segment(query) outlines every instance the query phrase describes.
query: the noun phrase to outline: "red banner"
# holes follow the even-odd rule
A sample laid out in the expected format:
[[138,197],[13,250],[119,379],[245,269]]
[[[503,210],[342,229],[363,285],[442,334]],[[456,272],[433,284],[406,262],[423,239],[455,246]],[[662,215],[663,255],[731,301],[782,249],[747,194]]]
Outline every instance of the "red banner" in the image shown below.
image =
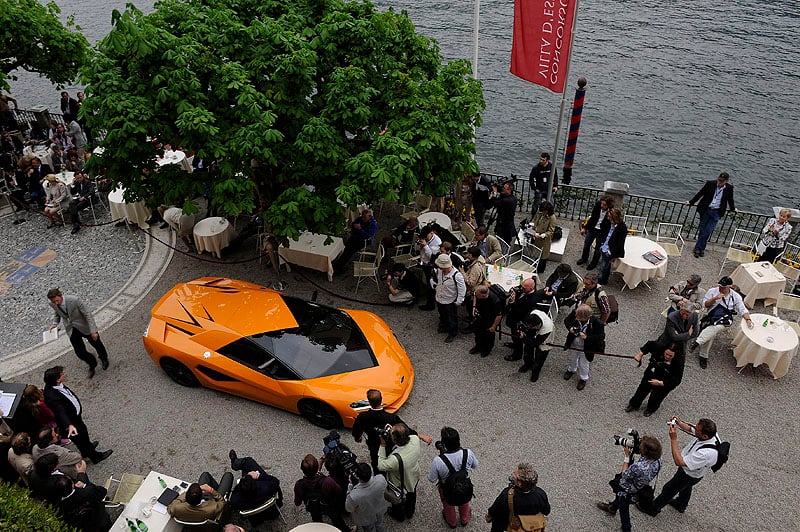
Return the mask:
[[556,93],[563,93],[569,59],[571,35],[573,29],[574,11],[577,0],[515,0],[515,10],[511,66],[511,73],[523,79],[545,87]]

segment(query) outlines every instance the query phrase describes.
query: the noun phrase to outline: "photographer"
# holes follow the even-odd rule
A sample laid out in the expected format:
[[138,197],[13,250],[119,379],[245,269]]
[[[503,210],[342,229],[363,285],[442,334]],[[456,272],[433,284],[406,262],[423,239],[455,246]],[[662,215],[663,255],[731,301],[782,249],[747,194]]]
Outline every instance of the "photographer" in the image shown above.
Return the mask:
[[631,464],[631,450],[628,446],[622,445],[626,458],[622,465],[621,474],[617,483],[616,478],[610,483],[614,484],[615,498],[612,502],[598,501],[596,507],[614,516],[619,509],[622,529],[623,532],[631,532],[629,505],[638,501],[638,497],[641,492],[649,487],[658,474],[663,464],[662,455],[662,446],[657,438],[646,435],[641,438],[639,445],[641,456],[639,460]]
[[583,282],[583,288],[574,294],[571,298],[564,300],[563,304],[570,306],[576,303],[589,305],[592,310],[593,315],[601,320],[604,324],[608,321],[611,311],[608,297],[604,289],[598,282],[598,273],[590,272],[585,275]]
[[389,293],[388,297],[390,302],[397,304],[405,304],[410,305],[414,303],[419,296],[422,288],[420,281],[413,273],[410,273],[405,265],[401,263],[397,263],[392,266],[391,272],[386,278],[386,282]]
[[657,341],[664,346],[673,343],[677,346],[676,355],[682,364],[685,362],[686,346],[687,342],[696,337],[699,332],[699,324],[698,315],[695,311],[694,304],[689,301],[685,301],[679,311],[670,313],[667,316],[664,330]]
[[350,528],[346,524],[342,515],[341,510],[337,503],[342,491],[338,483],[332,478],[321,473],[318,459],[312,454],[307,454],[301,462],[301,469],[304,476],[296,482],[294,488],[294,502],[295,506],[305,505],[306,510],[310,513],[313,522],[323,522],[323,514],[328,515],[332,524],[342,532],[349,532]]
[[706,316],[701,320],[702,329],[697,338],[689,347],[694,351],[698,346],[703,346],[699,353],[699,359],[700,367],[704,369],[707,367],[710,349],[717,334],[725,328],[731,326],[734,316],[737,312],[742,315],[749,328],[753,328],[753,324],[748,310],[745,306],[739,293],[731,289],[733,282],[730,277],[726,276],[720,279],[717,287],[710,288],[706,293],[703,301],[703,305],[707,312]]
[[350,513],[355,525],[360,526],[363,532],[383,532],[383,520],[386,509],[386,502],[384,498],[384,494],[387,484],[386,479],[381,475],[373,475],[371,466],[366,463],[358,463],[354,477],[348,487],[345,508]]
[[[442,515],[451,529],[455,529],[460,521],[461,526],[466,526],[471,518],[471,509],[470,496],[465,502],[455,505],[448,503],[448,499],[453,500],[450,493],[446,493],[448,482],[449,477],[462,469],[466,471],[477,469],[479,463],[473,452],[469,449],[462,449],[458,431],[450,427],[443,427],[441,431],[441,440],[435,443],[438,454],[433,461],[427,477],[430,482],[437,484],[438,490],[443,507]],[[455,514],[458,507],[458,516]]]
[[[685,512],[691,496],[693,486],[701,481],[717,462],[718,452],[712,443],[719,442],[716,425],[711,419],[701,418],[695,426],[681,420],[676,416],[672,416],[669,431],[673,460],[678,469],[673,477],[663,486],[661,494],[656,498],[650,508],[639,508],[652,516],[656,516],[665,505],[669,504],[681,513]],[[678,428],[696,437],[681,450],[678,445],[677,438],[677,432]]]
[[592,310],[586,303],[577,307],[574,319],[569,316],[565,320],[565,324],[569,331],[564,346],[564,350],[570,350],[568,368],[563,377],[565,381],[569,380],[576,372],[580,371],[577,386],[579,391],[584,389],[589,377],[589,364],[593,360],[595,353],[602,353],[605,349],[605,335],[603,322],[591,314]]
[[510,292],[510,306],[506,318],[506,324],[509,328],[512,339],[511,345],[513,349],[512,353],[503,358],[507,361],[516,361],[521,359],[523,355],[523,346],[522,339],[516,334],[518,329],[519,323],[535,308],[536,304],[535,291],[536,293],[536,278],[532,277],[523,280],[521,286],[513,288]]
[[493,192],[490,201],[490,205],[496,209],[497,219],[495,230],[496,235],[508,244],[512,242],[516,233],[515,215],[517,200],[513,193],[513,186],[512,182],[505,182],[500,187],[498,193],[498,185],[492,185]]
[[381,446],[385,452],[379,453],[378,464],[378,470],[387,473],[387,480],[402,490],[405,495],[405,500],[400,504],[392,506],[388,514],[396,520],[401,522],[405,519],[409,519],[414,516],[417,496],[416,491],[420,476],[420,438],[416,435],[411,433],[410,429],[403,423],[398,423],[393,426],[390,433],[391,445],[387,445],[385,438],[381,436]]
[[533,310],[522,322],[519,327],[519,334],[522,340],[524,347],[523,365],[518,370],[521,374],[531,370],[530,382],[536,382],[545,361],[549,354],[549,347],[545,342],[549,337],[553,330],[554,324],[547,314],[539,310]]
[[682,379],[684,366],[682,360],[676,358],[677,347],[675,343],[664,346],[654,341],[648,341],[634,358],[637,363],[641,364],[644,354],[648,353],[652,356],[637,389],[624,410],[628,412],[639,409],[644,399],[649,395],[648,403],[643,416],[648,417],[658,410],[662,402],[671,391],[679,385]]
[[479,354],[484,358],[490,354],[494,346],[495,342],[496,330],[502,318],[504,303],[485,285],[480,285],[475,290],[473,303],[474,307],[474,319],[472,327],[475,338],[475,346],[469,350],[469,354]]
[[[543,516],[549,515],[551,508],[546,493],[537,486],[538,480],[538,474],[529,463],[520,463],[509,478],[510,485],[499,494],[485,516],[485,521],[491,524],[491,532],[502,532],[508,530],[544,530],[547,521]],[[512,513],[514,522],[510,522]],[[536,518],[541,515],[541,519]]]
[[[404,422],[397,414],[387,412],[383,407],[381,391],[371,388],[367,393],[367,399],[371,408],[358,414],[352,428],[352,435],[355,441],[360,443],[366,434],[366,443],[369,450],[374,472],[378,473],[378,453],[381,443],[380,434],[386,425],[392,426]],[[423,434],[418,434],[413,430],[409,433],[418,435],[420,439],[428,445],[432,443],[432,438]]]

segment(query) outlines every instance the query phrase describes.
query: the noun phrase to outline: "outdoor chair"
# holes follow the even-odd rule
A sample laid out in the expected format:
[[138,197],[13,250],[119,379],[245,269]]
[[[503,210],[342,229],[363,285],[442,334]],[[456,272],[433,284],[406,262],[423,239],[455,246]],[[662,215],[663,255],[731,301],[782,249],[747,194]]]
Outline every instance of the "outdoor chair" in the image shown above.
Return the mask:
[[115,478],[113,475],[106,480],[105,487],[107,494],[104,500],[104,505],[108,508],[116,508],[127,504],[144,481],[145,477],[141,475],[127,473],[123,473],[120,478]]
[[682,225],[678,224],[663,223],[659,223],[656,236],[656,240],[664,249],[671,260],[675,260],[676,265],[675,272],[677,272],[685,243],[681,233]]
[[399,263],[404,265],[407,267],[411,267],[419,263],[419,254],[414,254],[415,249],[414,247],[414,243],[408,243],[404,244],[398,244],[395,248],[395,252],[394,256],[390,257],[392,263],[396,264]]
[[727,263],[734,262],[742,264],[746,264],[754,262],[753,249],[760,237],[759,233],[741,229],[735,229],[734,233],[723,261],[718,275],[721,275]]
[[357,280],[355,292],[357,294],[361,282],[366,278],[370,278],[375,281],[378,292],[380,292],[380,287],[379,270],[381,262],[384,256],[384,246],[380,243],[377,250],[375,253],[362,252],[362,257],[366,258],[370,255],[374,257],[374,262],[367,262],[360,260],[353,262],[354,268],[354,276]]
[[[779,309],[782,309],[794,312],[800,312],[800,296],[789,293],[781,293],[775,305],[774,306],[773,313],[777,318],[779,314]],[[785,320],[788,325],[800,336],[800,326],[795,319],[790,320]]]
[[238,511],[241,518],[247,519],[250,517],[260,514],[273,507],[277,510],[280,517],[284,524],[287,524],[286,520],[282,513],[278,504],[280,495],[276,494],[261,505],[252,509]]
[[792,244],[787,244],[784,250],[774,263],[774,265],[786,278],[788,286],[787,290],[791,290],[800,278],[800,246]]
[[505,266],[507,266],[509,257],[509,253],[510,247],[508,243],[498,236],[495,236],[500,244],[501,248],[502,256],[496,262]]
[[628,235],[649,237],[649,236],[646,226],[648,217],[628,215],[624,215],[624,222],[628,229]]
[[418,217],[419,215],[429,211],[433,200],[432,196],[426,195],[418,191],[415,194],[414,200],[409,204],[404,206],[401,215],[403,219],[407,220],[412,217]]
[[513,269],[531,272],[536,272],[542,253],[542,249],[534,245],[526,245],[508,256],[506,267]]

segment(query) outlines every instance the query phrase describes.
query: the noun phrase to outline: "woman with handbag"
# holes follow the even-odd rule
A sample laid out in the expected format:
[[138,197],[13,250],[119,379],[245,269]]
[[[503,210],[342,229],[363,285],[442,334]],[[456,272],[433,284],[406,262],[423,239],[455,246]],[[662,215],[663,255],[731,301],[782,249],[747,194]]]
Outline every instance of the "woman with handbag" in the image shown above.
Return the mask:
[[645,435],[641,439],[639,444],[641,455],[640,459],[634,463],[631,463],[631,450],[628,446],[622,445],[626,458],[622,465],[621,473],[609,483],[615,491],[615,498],[612,502],[598,501],[596,507],[614,516],[619,509],[622,532],[631,532],[631,525],[629,507],[631,503],[642,502],[648,495],[652,501],[653,491],[652,483],[657,476],[663,464],[661,456],[662,448],[659,440],[652,436]]

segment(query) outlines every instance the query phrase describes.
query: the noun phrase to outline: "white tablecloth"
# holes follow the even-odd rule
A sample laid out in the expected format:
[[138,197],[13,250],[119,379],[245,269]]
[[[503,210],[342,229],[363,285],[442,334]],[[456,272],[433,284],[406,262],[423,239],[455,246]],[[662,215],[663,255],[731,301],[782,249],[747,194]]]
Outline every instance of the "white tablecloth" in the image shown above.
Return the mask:
[[419,225],[422,227],[432,222],[436,223],[441,227],[445,229],[450,230],[452,226],[452,221],[449,216],[443,213],[434,211],[429,211],[418,216]]
[[37,145],[32,148],[32,153],[37,157],[38,157],[43,165],[46,165],[53,169],[52,156],[51,152],[47,146]]
[[235,233],[234,229],[226,219],[221,217],[210,217],[200,221],[194,226],[193,233],[195,245],[198,254],[204,251],[209,251],[219,258],[221,257],[221,250],[228,246]]
[[140,228],[145,229],[149,227],[146,221],[150,216],[151,212],[145,205],[143,201],[139,201],[132,203],[126,203],[124,199],[125,189],[120,186],[115,189],[109,194],[108,199],[112,220],[125,219],[132,223],[137,224]]
[[[762,314],[750,314],[754,326],[752,330],[747,327],[745,320],[741,320],[740,327],[733,341],[734,349],[734,356],[737,361],[737,367],[741,367],[752,363],[754,367],[766,363],[776,380],[787,373],[792,360],[798,349],[798,337],[794,330],[787,324],[774,316]],[[767,320],[767,327],[762,326]]]
[[514,287],[520,285],[520,277],[521,275],[523,280],[537,276],[531,272],[509,268],[503,268],[502,271],[498,269],[494,270],[493,265],[489,265],[489,274],[487,277],[492,284],[496,284],[502,286],[507,291]]
[[731,275],[734,284],[739,286],[741,293],[747,294],[744,300],[746,306],[751,309],[757,299],[764,299],[764,305],[768,306],[776,303],[778,297],[784,291],[786,279],[773,265],[767,262],[756,262],[758,263],[740,264]]
[[142,512],[142,508],[151,508],[151,498],[160,496],[165,491],[158,481],[158,477],[162,478],[170,488],[180,485],[184,481],[152,470],[146,477],[142,484],[133,496],[112,527],[111,531],[118,532],[125,530],[129,530],[126,524],[125,518],[133,519],[138,518],[146,524],[150,532],[178,532],[182,530],[182,526],[175,522],[168,513],[162,514],[154,510],[146,518]]
[[333,269],[332,262],[344,251],[344,243],[342,238],[332,237],[332,241],[328,244],[323,244],[329,236],[304,231],[297,240],[289,240],[289,248],[280,247],[279,253],[290,264],[306,267],[320,271],[327,272],[329,281],[333,279]]
[[[653,279],[659,280],[665,278],[668,262],[667,254],[662,246],[655,242],[646,238],[634,236],[627,236],[625,243],[625,258],[615,260],[615,269],[622,274],[626,286],[632,289],[637,287],[641,282]],[[666,258],[657,264],[653,264],[644,258],[643,254],[656,250]]]

